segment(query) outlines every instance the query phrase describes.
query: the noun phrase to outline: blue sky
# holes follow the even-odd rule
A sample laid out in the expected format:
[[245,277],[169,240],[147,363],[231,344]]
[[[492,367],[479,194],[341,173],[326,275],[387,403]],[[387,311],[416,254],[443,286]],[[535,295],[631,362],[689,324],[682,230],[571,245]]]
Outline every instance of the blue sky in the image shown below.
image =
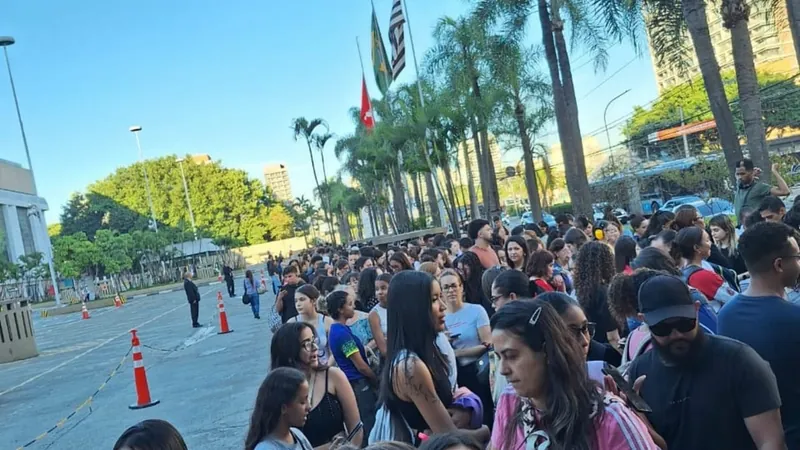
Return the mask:
[[[284,2],[239,0],[232,2],[209,0],[114,2],[95,0],[43,0],[34,2],[5,2],[0,20],[0,35],[11,35],[18,41],[9,51],[39,190],[50,204],[49,222],[55,222],[70,193],[83,190],[92,182],[138,159],[134,138],[128,130],[131,125],[142,125],[141,137],[145,158],[174,153],[207,153],[229,167],[240,168],[259,179],[266,163],[284,162],[288,165],[294,195],[311,197],[313,183],[306,145],[294,141],[289,126],[293,117],[325,118],[335,134],[347,135],[354,127],[346,111],[360,102],[360,67],[354,38],[359,37],[365,57],[369,57],[370,8],[368,0]],[[572,54],[582,131],[588,133],[603,128],[602,111],[607,101],[625,90],[632,89],[609,109],[609,122],[629,113],[634,105],[645,105],[658,96],[647,48],[639,57],[628,43],[612,46],[607,71],[596,74],[579,47]],[[432,31],[439,17],[463,15],[470,5],[465,0],[407,0],[409,18],[420,59],[432,42]],[[0,158],[25,164],[25,157],[5,68],[0,73]],[[384,35],[387,31],[391,0],[374,0]],[[415,72],[410,58],[399,82],[412,81]],[[373,96],[379,95],[366,59],[368,89]],[[330,143],[326,159],[331,174],[338,166]],[[513,162],[520,157],[512,151],[503,155],[504,161]],[[544,143],[555,143],[554,124]],[[612,129],[612,140],[616,141],[619,133]],[[597,136],[605,147],[603,133]]]

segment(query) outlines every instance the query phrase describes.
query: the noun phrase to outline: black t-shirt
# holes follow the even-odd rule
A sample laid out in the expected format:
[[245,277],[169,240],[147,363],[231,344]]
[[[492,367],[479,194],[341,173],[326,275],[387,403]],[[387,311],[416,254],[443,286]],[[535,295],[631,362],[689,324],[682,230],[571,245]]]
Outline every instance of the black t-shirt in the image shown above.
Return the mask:
[[607,292],[607,286],[603,285],[596,289],[584,310],[587,317],[588,321],[596,323],[596,330],[594,340],[603,344],[608,343],[607,333],[619,329],[619,325],[612,316],[608,307]]
[[281,290],[286,290],[287,294],[283,298],[283,308],[281,314],[282,322],[285,323],[290,319],[298,315],[298,312],[295,305],[295,293],[298,287],[302,286],[304,284],[301,280],[298,284],[294,285],[286,285],[282,287],[281,286]]
[[750,347],[738,341],[719,336],[706,335],[697,337],[705,341],[692,364],[687,366],[669,366],[664,363],[657,350],[647,352],[635,359],[630,368],[630,379],[634,380],[642,375],[647,375],[640,393],[654,411],[646,415],[654,428],[665,440],[670,449],[737,450],[757,449],[745,425],[744,419],[779,408],[781,403],[776,380],[768,364]]

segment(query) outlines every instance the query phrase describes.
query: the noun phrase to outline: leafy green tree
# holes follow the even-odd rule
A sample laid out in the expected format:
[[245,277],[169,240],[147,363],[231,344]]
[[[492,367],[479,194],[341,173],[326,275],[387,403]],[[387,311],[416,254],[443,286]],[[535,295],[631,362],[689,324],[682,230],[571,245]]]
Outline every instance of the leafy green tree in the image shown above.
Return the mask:
[[[165,228],[181,231],[192,231],[180,172],[175,156],[171,155],[120,168],[104,179],[90,185],[86,194],[73,194],[61,214],[62,235],[69,235],[82,231],[91,241],[99,230],[113,230],[122,234],[146,230],[150,214],[141,173],[141,164],[145,165],[150,176],[154,208],[160,231]],[[291,235],[291,221],[285,208],[273,200],[261,181],[249,179],[244,171],[224,168],[216,161],[210,164],[185,164],[184,168],[199,235],[214,237],[227,236],[251,244],[282,238]]]

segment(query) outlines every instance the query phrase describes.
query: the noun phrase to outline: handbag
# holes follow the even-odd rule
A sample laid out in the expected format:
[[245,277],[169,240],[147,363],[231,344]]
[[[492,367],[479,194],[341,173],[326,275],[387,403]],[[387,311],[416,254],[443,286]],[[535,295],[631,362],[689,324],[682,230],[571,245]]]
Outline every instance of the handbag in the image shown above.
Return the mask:
[[267,320],[270,331],[274,333],[276,331],[283,325],[282,318],[273,305],[273,307],[269,309],[267,316]]
[[487,351],[475,361],[459,367],[459,371],[463,370],[472,372],[474,374],[475,378],[479,384],[489,386],[490,382],[490,359],[489,352]]
[[245,291],[245,292],[242,296],[242,303],[245,305],[249,305],[251,302],[250,296],[247,294],[246,290],[246,286],[243,282],[243,287]]

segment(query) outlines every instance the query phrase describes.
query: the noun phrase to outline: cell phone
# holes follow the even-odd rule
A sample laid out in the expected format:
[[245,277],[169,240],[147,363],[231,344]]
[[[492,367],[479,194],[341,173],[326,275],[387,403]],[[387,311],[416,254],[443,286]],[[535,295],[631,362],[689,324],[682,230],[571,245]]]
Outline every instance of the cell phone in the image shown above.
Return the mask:
[[652,409],[639,394],[634,391],[632,384],[621,375],[619,371],[610,365],[606,364],[602,371],[605,374],[610,376],[625,395],[630,405],[637,411],[645,413],[651,413]]
[[449,339],[455,339],[459,338],[461,334],[459,333],[454,333],[456,334],[451,334],[449,335]]

